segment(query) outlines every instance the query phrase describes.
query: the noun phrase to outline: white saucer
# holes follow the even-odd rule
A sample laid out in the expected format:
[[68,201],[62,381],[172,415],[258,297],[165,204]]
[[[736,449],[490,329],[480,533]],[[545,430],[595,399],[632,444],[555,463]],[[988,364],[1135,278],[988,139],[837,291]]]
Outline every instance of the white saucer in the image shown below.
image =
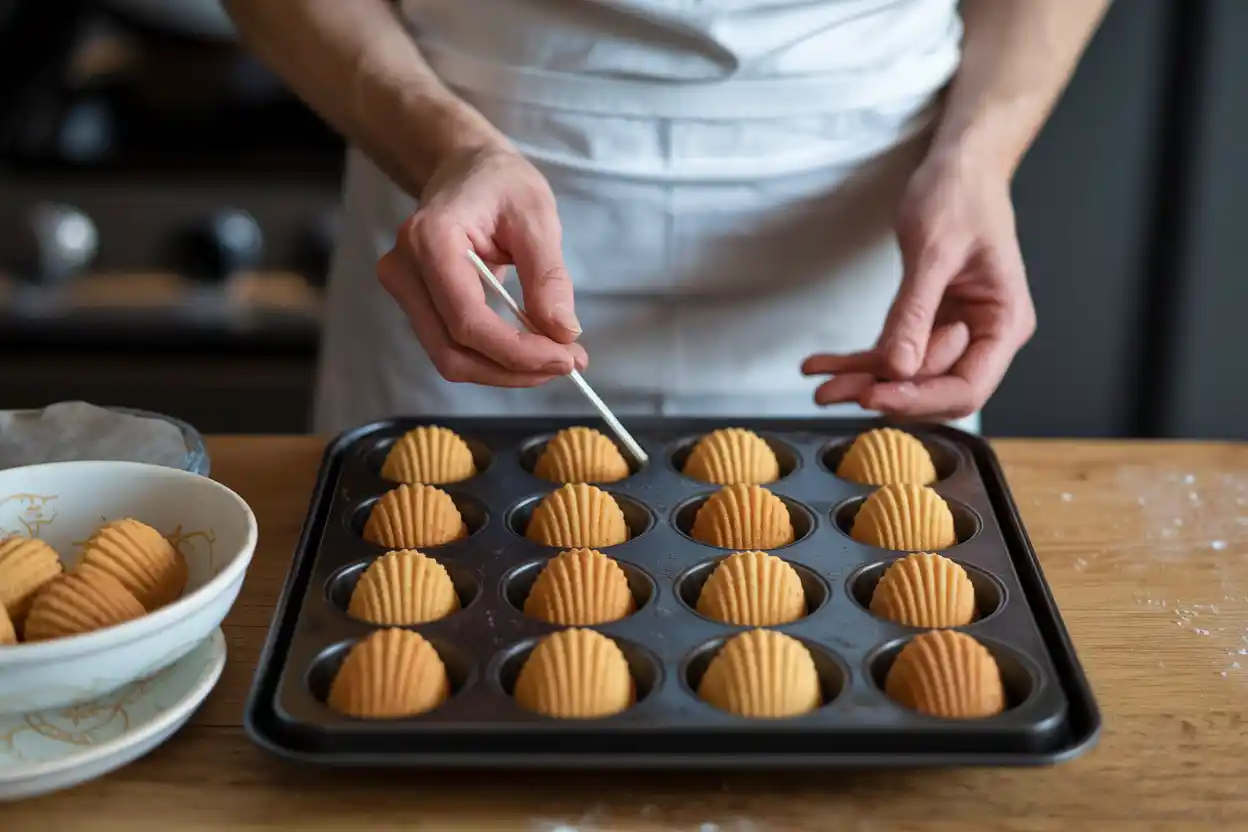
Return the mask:
[[218,681],[226,660],[226,645],[220,627],[178,661],[153,676],[135,682],[107,696],[75,707],[0,717],[0,802],[37,796],[75,786],[126,765],[164,742],[187,721]]

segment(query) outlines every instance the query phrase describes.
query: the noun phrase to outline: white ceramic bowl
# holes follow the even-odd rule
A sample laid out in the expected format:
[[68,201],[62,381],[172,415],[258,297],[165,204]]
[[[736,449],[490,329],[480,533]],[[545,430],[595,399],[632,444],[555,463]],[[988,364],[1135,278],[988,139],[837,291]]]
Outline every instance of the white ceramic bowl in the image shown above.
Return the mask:
[[216,630],[236,599],[257,542],[257,525],[253,512],[236,493],[207,477],[158,465],[107,461],[74,461],[27,466],[0,471],[0,536],[20,535],[40,538],[53,546],[67,567],[76,563],[82,543],[104,522],[131,516],[154,527],[171,540],[187,560],[189,577],[186,590],[178,600],[138,619],[90,633],[50,641],[0,647],[0,713],[10,714],[78,704],[104,695],[173,664]]

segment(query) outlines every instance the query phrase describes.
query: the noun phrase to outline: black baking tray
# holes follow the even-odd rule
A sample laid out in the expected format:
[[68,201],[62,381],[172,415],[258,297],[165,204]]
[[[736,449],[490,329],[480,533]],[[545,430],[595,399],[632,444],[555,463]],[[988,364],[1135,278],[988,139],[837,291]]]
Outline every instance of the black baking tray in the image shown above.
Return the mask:
[[[626,543],[604,549],[624,567],[639,603],[636,614],[595,628],[622,646],[638,685],[638,702],[620,715],[592,720],[558,720],[526,711],[508,693],[521,663],[536,640],[559,627],[523,616],[518,607],[542,564],[559,550],[525,540],[522,528],[538,498],[558,487],[530,473],[542,445],[560,428],[581,423],[607,430],[591,419],[403,419],[371,424],[338,436],[327,448],[301,536],[250,691],[244,722],[255,743],[300,762],[375,767],[393,766],[569,768],[760,768],[1047,764],[1073,758],[1095,744],[1102,726],[1099,711],[997,461],[985,440],[945,426],[909,427],[931,450],[941,479],[933,486],[953,508],[960,543],[942,552],[968,568],[983,617],[964,628],[991,649],[1001,667],[1010,707],[1001,715],[981,720],[942,720],[905,709],[884,696],[881,682],[896,651],[919,630],[877,619],[864,608],[886,563],[904,554],[861,545],[842,530],[870,489],[834,476],[837,459],[856,435],[881,423],[868,420],[736,419],[728,424],[756,430],[780,455],[783,478],[767,486],[788,503],[800,539],[772,552],[798,567],[812,608],[808,617],[776,628],[800,639],[813,651],[828,703],[813,713],[785,720],[750,720],[720,711],[696,698],[693,689],[715,648],[740,628],[715,622],[695,613],[696,591],[717,559],[729,553],[687,537],[696,506],[716,488],[683,476],[679,468],[697,438],[726,423],[719,419],[630,418],[629,429],[646,450],[650,462],[624,481],[602,485],[622,504],[632,535]],[[440,621],[414,627],[438,649],[452,679],[453,696],[440,708],[412,718],[373,721],[341,717],[323,703],[330,681],[348,647],[372,628],[343,612],[357,577],[384,549],[365,542],[360,533],[373,500],[394,486],[378,474],[386,451],[402,432],[428,422],[448,426],[471,443],[479,474],[447,487],[472,531],[466,539],[422,550],[447,566],[464,608]]]

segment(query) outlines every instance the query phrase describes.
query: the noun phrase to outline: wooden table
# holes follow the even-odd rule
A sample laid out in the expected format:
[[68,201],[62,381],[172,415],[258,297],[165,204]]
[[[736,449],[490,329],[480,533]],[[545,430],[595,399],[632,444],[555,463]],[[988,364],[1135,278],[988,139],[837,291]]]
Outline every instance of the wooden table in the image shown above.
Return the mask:
[[1075,762],[1043,769],[838,773],[775,776],[701,775],[383,774],[309,770],[281,762],[252,746],[240,725],[243,704],[305,511],[323,443],[313,438],[215,438],[209,443],[215,477],[237,490],[255,509],[261,528],[259,549],[240,599],[225,624],[230,660],[220,683],[196,719],[164,746],[118,773],[62,794],[0,808],[0,830],[116,830],[120,832],[285,829],[528,830],[532,832],[599,832],[616,829],[715,832],[942,829],[1109,830],[1248,829],[1248,445],[1008,441],[997,444],[1015,495],[1104,713],[1105,731],[1097,748]]

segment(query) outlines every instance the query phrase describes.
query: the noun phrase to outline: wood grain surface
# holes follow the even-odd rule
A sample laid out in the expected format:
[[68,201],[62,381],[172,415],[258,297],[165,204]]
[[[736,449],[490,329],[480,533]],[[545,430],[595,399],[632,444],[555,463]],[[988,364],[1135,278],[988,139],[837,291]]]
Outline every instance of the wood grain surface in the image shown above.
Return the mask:
[[225,624],[230,660],[218,687],[192,722],[164,746],[122,770],[68,792],[0,808],[1,830],[79,829],[166,832],[185,830],[531,830],[535,832],[603,832],[607,830],[718,832],[945,829],[1064,830],[1157,830],[1248,828],[1248,446],[1223,444],[1003,441],[995,445],[1104,714],[1105,730],[1098,747],[1073,763],[1039,769],[754,775],[434,774],[318,771],[283,763],[252,745],[240,725],[243,703],[305,512],[323,444],[315,438],[212,438],[213,476],[235,489],[252,505],[260,521],[260,546],[240,598]]

